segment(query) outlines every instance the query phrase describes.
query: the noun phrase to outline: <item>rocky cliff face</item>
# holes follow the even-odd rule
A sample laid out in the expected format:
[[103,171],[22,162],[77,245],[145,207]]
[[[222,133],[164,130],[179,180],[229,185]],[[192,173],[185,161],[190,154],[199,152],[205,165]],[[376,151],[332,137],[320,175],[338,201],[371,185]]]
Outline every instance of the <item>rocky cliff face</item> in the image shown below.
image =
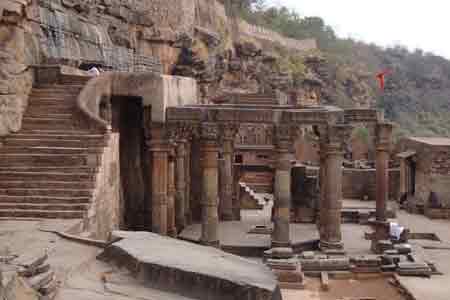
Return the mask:
[[30,0],[4,0],[0,5],[0,136],[19,129],[21,125],[21,120],[23,112],[26,107],[28,94],[31,88],[31,74],[27,65],[25,36],[30,30],[26,18],[27,10],[30,5]]
[[[314,101],[318,100],[317,81],[306,77],[296,81],[296,76],[309,68],[304,62],[303,56],[317,48],[314,40],[298,41],[285,38],[274,32],[250,25],[234,16],[221,2],[207,0],[18,0],[2,0],[0,10],[0,136],[20,128],[21,118],[32,81],[30,66],[36,64],[65,64],[75,66],[97,64],[107,69],[119,71],[161,71],[166,74],[192,77],[198,80],[200,93],[204,100],[226,92],[258,92],[278,89],[288,92],[296,91],[300,95],[306,95]],[[294,63],[286,58],[299,57]],[[311,74],[317,71],[312,67]]]

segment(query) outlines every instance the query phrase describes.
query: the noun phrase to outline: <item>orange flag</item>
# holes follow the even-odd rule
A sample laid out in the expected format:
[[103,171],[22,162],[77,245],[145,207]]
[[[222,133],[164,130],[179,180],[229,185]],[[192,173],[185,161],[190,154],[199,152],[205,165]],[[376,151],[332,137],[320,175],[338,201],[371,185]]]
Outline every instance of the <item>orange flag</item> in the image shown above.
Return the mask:
[[376,75],[377,80],[378,78],[380,89],[384,91],[385,85],[385,77],[391,73],[390,70],[384,70]]

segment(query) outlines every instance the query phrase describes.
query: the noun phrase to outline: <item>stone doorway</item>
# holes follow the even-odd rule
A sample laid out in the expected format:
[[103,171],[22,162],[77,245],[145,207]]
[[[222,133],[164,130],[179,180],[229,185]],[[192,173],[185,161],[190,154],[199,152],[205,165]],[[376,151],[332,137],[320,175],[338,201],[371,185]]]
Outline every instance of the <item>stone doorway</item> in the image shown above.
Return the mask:
[[148,176],[150,168],[148,160],[145,159],[145,141],[143,125],[143,119],[142,98],[138,97],[122,96],[114,96],[111,98],[112,108],[112,131],[120,133],[120,165],[121,187],[121,212],[122,228],[128,230],[150,230],[151,226],[151,209],[150,202],[151,188],[145,182],[150,182]]

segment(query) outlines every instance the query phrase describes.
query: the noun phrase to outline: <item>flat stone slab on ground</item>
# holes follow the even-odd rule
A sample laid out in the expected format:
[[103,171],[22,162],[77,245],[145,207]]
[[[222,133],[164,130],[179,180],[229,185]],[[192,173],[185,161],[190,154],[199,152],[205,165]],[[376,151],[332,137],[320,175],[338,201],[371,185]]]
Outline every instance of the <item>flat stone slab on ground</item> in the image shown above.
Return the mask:
[[166,290],[201,299],[244,299],[249,293],[261,295],[262,299],[268,299],[279,300],[281,296],[276,278],[269,268],[262,264],[229,254],[215,248],[202,246],[147,232],[135,232],[115,231],[112,236],[123,239],[111,244],[99,258],[127,267],[140,278],[144,278],[155,287],[159,287]]

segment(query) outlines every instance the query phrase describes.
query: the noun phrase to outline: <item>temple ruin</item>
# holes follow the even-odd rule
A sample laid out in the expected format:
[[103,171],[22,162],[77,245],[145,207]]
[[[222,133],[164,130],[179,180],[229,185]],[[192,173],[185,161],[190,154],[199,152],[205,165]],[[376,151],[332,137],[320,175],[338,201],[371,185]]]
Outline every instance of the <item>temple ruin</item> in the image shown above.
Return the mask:
[[[233,300],[238,299],[363,299],[390,300],[419,299],[425,293],[435,300],[446,293],[429,286],[444,284],[450,274],[447,225],[433,219],[449,219],[449,139],[412,137],[394,141],[395,124],[384,118],[384,112],[373,108],[370,98],[358,108],[342,108],[327,104],[319,74],[326,59],[314,53],[317,48],[315,39],[297,41],[236,18],[232,1],[179,0],[157,1],[8,0],[0,5],[0,108],[0,299],[171,299]],[[300,83],[294,84],[292,75],[281,68],[282,55],[300,54],[308,72]],[[93,66],[101,71],[97,77],[88,72]],[[363,132],[366,140],[359,139],[357,132]]]

